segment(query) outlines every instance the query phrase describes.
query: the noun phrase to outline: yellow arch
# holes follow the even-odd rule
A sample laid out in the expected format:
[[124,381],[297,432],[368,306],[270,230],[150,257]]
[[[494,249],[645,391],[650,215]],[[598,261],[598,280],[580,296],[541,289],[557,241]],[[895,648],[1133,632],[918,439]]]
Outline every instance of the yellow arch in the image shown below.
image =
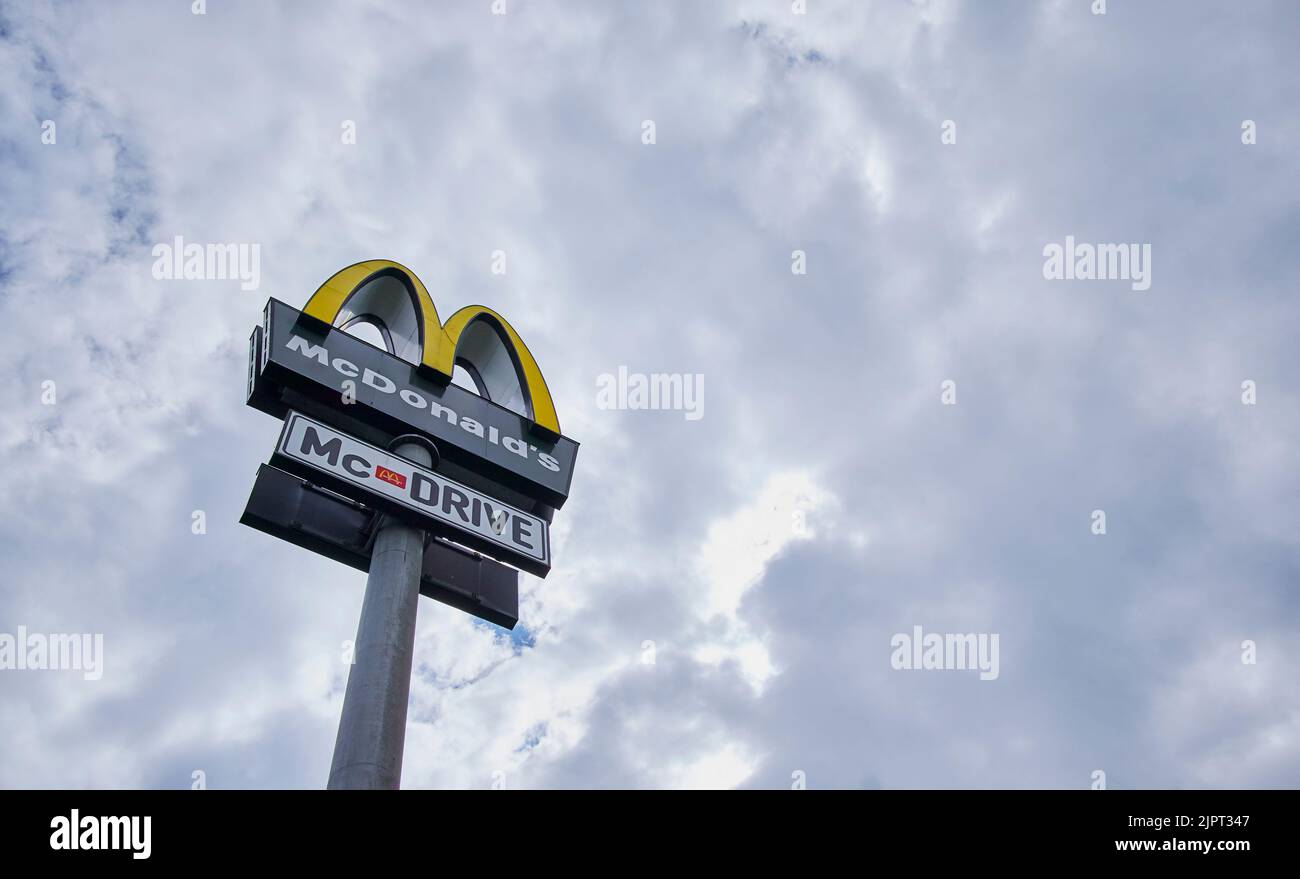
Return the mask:
[[508,339],[520,369],[532,412],[532,420],[545,432],[561,436],[558,418],[549,389],[537,363],[523,340],[506,319],[492,309],[479,305],[468,306],[457,311],[444,325],[440,320],[431,295],[415,274],[401,264],[388,260],[368,260],[343,268],[321,285],[304,306],[303,313],[331,326],[351,295],[379,273],[399,274],[408,281],[421,311],[421,365],[448,382],[453,374],[457,347],[462,333],[473,320],[488,317],[497,323]]
[[[513,350],[524,381],[524,388],[528,396],[534,422],[559,437],[560,433],[557,415],[549,389],[537,363],[524,341],[504,317],[490,308],[480,305],[471,305],[458,310],[440,329],[438,350],[434,353],[433,368],[441,374],[450,374],[454,366],[455,356],[461,334],[472,321],[485,315],[494,320],[505,333]],[[426,342],[426,357],[428,356],[428,343]]]

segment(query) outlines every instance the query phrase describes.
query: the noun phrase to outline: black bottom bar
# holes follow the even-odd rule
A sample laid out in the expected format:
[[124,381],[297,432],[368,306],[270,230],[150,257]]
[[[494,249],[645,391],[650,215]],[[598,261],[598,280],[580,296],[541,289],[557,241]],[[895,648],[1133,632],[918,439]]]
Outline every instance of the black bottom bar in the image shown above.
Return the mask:
[[473,796],[428,793],[364,798],[325,792],[45,792],[0,792],[0,835],[5,853],[73,866],[86,862],[134,864],[130,842],[117,851],[54,850],[59,824],[73,817],[150,816],[148,862],[182,865],[269,862],[291,857],[295,869],[354,861],[373,864],[433,855],[421,845],[426,841],[442,853],[464,840],[479,849],[482,826],[471,818],[462,835],[447,836],[446,814],[495,814],[496,835],[506,834],[512,851],[590,851],[624,851],[631,862],[644,865],[646,855],[698,865],[710,853],[734,865],[761,856],[769,872],[772,858],[842,863],[845,856],[864,862],[899,865],[889,855],[904,855],[928,877],[936,865],[986,867],[1007,863],[1049,866],[1104,860],[1180,870],[1200,864],[1230,870],[1259,855],[1282,865],[1293,846],[1294,792],[920,792],[736,792],[728,794],[643,794],[621,797],[612,808],[607,795],[568,796],[562,812],[537,796],[518,796],[506,805],[495,791]]

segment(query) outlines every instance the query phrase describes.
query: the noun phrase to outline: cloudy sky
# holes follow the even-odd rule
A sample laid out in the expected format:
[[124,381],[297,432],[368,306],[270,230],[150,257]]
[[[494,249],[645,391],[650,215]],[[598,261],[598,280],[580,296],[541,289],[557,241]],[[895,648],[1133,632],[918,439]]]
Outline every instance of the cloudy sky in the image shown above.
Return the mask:
[[[247,337],[269,296],[299,307],[333,271],[365,258],[396,259],[427,283],[443,315],[477,301],[502,311],[527,340],[549,381],[565,434],[582,443],[570,501],[556,517],[550,577],[522,576],[521,624],[513,634],[422,598],[403,787],[1093,787],[1101,770],[1108,788],[1300,786],[1299,302],[1300,12],[1291,0],[1208,3],[1064,0],[1038,2],[808,1],[629,3],[522,0],[451,2],[286,3],[174,2],[0,4],[0,450],[0,632],[102,633],[103,678],[62,671],[0,670],[0,787],[188,787],[199,770],[210,788],[325,786],[365,575],[237,524],[258,464],[268,460],[280,423],[243,404]],[[155,279],[152,247],[175,238],[259,245],[261,282]],[[704,376],[703,416],[598,407],[597,380],[618,370]],[[1044,278],[1045,246],[1077,242],[1150,244],[1151,284]],[[891,638],[914,631],[998,635],[1000,671],[894,669]]]

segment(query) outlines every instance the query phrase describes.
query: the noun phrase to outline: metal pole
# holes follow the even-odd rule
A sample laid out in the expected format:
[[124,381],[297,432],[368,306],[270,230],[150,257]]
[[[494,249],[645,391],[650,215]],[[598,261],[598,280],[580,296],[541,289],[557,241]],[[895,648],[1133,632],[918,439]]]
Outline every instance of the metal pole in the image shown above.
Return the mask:
[[[425,532],[386,516],[376,534],[355,645],[354,662],[349,673],[328,783],[328,789],[398,789],[400,780],[425,536]],[[404,435],[393,442],[394,453],[424,467],[434,467],[437,452],[427,441]]]

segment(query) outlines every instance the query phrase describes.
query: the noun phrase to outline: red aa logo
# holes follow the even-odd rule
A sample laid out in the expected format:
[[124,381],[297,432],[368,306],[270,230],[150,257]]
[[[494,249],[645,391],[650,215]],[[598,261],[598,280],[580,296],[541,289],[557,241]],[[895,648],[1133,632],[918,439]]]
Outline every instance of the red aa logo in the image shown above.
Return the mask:
[[387,482],[394,485],[400,489],[406,488],[407,477],[382,466],[377,466],[375,474],[376,478]]

